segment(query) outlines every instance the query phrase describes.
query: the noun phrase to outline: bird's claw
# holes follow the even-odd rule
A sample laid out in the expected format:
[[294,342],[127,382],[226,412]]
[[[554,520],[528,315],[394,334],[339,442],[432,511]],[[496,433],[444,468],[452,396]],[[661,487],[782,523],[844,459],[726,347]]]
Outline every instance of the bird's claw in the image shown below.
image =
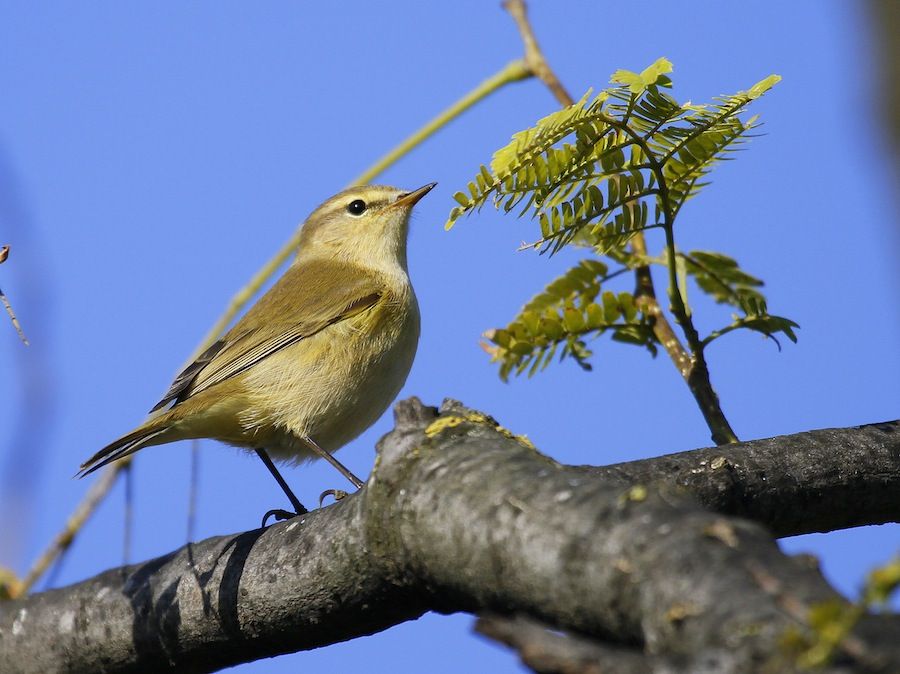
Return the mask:
[[303,512],[292,512],[282,509],[271,509],[264,514],[261,525],[264,529],[267,525],[267,522],[270,517],[274,517],[276,521],[282,521],[287,520],[299,515],[305,514],[309,512],[304,509]]
[[336,500],[334,501],[339,501],[348,496],[348,492],[340,489],[329,489],[322,492],[319,497],[319,507],[321,508],[324,500],[327,496],[331,496]]

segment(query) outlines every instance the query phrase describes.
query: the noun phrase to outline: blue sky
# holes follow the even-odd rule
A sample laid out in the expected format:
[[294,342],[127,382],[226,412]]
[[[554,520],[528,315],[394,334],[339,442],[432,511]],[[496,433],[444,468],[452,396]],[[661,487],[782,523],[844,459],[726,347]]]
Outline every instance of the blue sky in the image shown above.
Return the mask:
[[[90,485],[70,478],[84,457],[140,421],[230,298],[318,203],[334,193],[412,130],[522,52],[519,37],[498,3],[471,0],[452,3],[1,3],[0,15],[0,242],[13,246],[0,280],[34,346],[27,350],[0,324],[5,377],[0,378],[0,502],[4,527],[0,563],[22,571],[65,520]],[[697,102],[742,89],[775,72],[784,80],[755,106],[766,134],[713,174],[714,184],[684,209],[677,234],[681,247],[722,250],[766,281],[771,310],[801,324],[800,342],[778,351],[755,334],[724,337],[708,352],[713,378],[733,427],[743,439],[896,418],[900,401],[898,230],[888,144],[879,127],[869,29],[862,3],[807,1],[762,4],[547,2],[533,2],[531,17],[548,57],[573,95],[603,87],[616,68],[641,69],[662,55],[673,61],[676,98]],[[554,100],[537,81],[506,87],[432,139],[378,180],[411,188],[436,179],[440,185],[417,208],[410,241],[410,270],[422,307],[423,329],[418,356],[402,396],[415,395],[432,404],[449,395],[488,412],[561,462],[606,463],[708,445],[708,431],[671,362],[603,339],[596,344],[592,374],[566,362],[533,379],[502,384],[478,344],[480,332],[506,323],[523,302],[579,256],[566,253],[552,259],[515,251],[520,241],[536,238],[530,224],[485,211],[447,233],[442,226],[456,192],[509,136],[555,108]],[[241,667],[247,673],[362,667],[371,672],[437,672],[521,670],[510,654],[471,635],[470,616],[430,616],[370,638]],[[208,441],[201,446],[197,537],[254,528],[262,511],[284,504],[262,464],[234,450]],[[150,449],[136,461],[134,560],[157,556],[185,543],[190,447],[182,444]],[[844,592],[855,593],[867,568],[897,552],[900,528],[894,525],[783,540],[784,549],[821,554],[825,574]],[[119,486],[77,540],[56,582],[70,583],[121,562],[123,493]],[[339,456],[356,474],[369,473],[375,440],[392,426],[388,414]],[[341,482],[329,467],[287,470],[288,479],[305,499]],[[728,311],[702,302],[695,291],[697,321],[706,331],[728,321]]]

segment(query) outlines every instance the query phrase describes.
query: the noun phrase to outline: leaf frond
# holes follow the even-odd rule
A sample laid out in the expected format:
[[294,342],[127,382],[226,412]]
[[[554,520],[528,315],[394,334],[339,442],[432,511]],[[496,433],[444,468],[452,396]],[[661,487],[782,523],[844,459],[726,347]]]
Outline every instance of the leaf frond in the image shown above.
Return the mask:
[[[670,282],[688,315],[685,279],[692,276],[702,291],[740,311],[731,324],[707,336],[705,344],[736,329],[753,329],[772,338],[781,333],[794,341],[796,324],[789,319],[768,314],[760,280],[742,271],[733,259],[719,253],[696,251],[676,256],[673,229],[683,204],[709,184],[709,175],[718,162],[728,160],[759,124],[757,116],[741,119],[746,107],[773,87],[781,78],[775,74],[736,94],[717,97],[705,104],[680,103],[670,94],[672,63],[662,57],[639,73],[620,69],[611,76],[612,86],[593,97],[590,90],[576,103],[545,116],[531,127],[515,133],[454,197],[458,205],[450,211],[445,228],[488,205],[532,221],[541,238],[525,247],[553,254],[570,245],[584,246],[622,266],[615,274],[635,268],[636,260],[629,257],[628,242],[638,233],[657,227],[665,229],[667,255],[646,261],[671,265]],[[506,328],[490,331],[488,350],[500,365],[500,376],[541,371],[553,359],[570,357],[589,370],[587,339],[608,332],[615,341],[642,345],[655,353],[657,344],[651,327],[634,307],[634,297],[627,293],[615,294],[602,287],[611,276],[605,263],[591,259],[574,267],[526,304]]]
[[606,282],[630,270],[627,266],[610,273],[608,266],[599,260],[586,259],[553,281],[540,293],[530,300],[506,327],[485,333],[491,344],[485,348],[500,365],[500,375],[505,381],[512,374],[518,375],[527,372],[530,376],[543,369],[558,355],[560,360],[571,357],[582,369],[590,369],[588,339],[610,331],[614,340],[641,345],[656,353],[656,341],[650,325],[641,317],[632,294],[625,292],[616,293],[602,288]]

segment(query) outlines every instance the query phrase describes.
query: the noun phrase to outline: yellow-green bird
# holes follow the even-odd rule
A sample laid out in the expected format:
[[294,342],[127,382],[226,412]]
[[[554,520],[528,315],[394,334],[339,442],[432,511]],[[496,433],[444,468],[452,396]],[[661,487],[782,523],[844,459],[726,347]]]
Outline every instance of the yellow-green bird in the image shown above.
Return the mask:
[[[297,257],[288,270],[229,331],[182,372],[142,425],[103,448],[81,466],[79,477],[146,447],[186,439],[209,438],[256,451],[283,488],[297,513],[307,512],[277,471],[270,457],[294,464],[317,457],[326,458],[358,487],[363,484],[330,454],[359,435],[379,418],[402,388],[414,360],[420,329],[419,309],[407,270],[407,243],[410,213],[414,205],[436,185],[431,183],[411,192],[387,186],[360,186],[343,191],[324,202],[303,223]],[[276,517],[290,516],[285,511],[275,510]]]

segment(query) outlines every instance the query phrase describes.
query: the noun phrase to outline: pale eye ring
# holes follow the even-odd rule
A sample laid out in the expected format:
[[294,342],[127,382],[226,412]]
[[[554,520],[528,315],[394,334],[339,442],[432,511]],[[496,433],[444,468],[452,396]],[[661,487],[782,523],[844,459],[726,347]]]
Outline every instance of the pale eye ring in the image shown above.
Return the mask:
[[352,215],[356,216],[360,216],[367,208],[366,202],[360,199],[357,199],[350,202],[347,207],[347,211]]

